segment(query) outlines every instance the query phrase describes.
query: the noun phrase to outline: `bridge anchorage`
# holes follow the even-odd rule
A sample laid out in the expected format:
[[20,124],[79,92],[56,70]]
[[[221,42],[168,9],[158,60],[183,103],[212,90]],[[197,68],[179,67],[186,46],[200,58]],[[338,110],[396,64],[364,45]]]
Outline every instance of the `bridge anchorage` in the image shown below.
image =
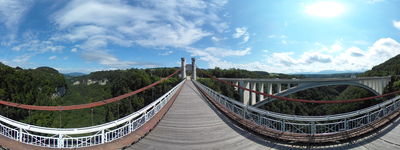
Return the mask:
[[[372,132],[377,128],[384,126],[391,120],[400,114],[400,100],[399,91],[384,94],[383,89],[390,82],[390,77],[351,78],[335,79],[239,79],[217,78],[200,71],[215,81],[235,87],[236,90],[241,92],[241,101],[235,100],[219,93],[197,81],[196,82],[197,71],[194,57],[190,69],[192,73],[191,80],[187,79],[186,72],[187,66],[183,57],[180,69],[163,79],[135,91],[113,98],[93,103],[67,106],[36,106],[19,104],[0,100],[0,104],[21,109],[52,111],[61,111],[91,108],[115,102],[144,91],[166,80],[180,72],[181,82],[152,103],[129,115],[114,121],[99,125],[80,128],[50,128],[31,125],[16,121],[0,115],[0,135],[17,142],[35,146],[51,148],[83,148],[93,146],[102,146],[108,144],[114,144],[122,138],[128,139],[129,143],[136,142],[133,146],[140,144],[140,139],[150,136],[149,140],[155,137],[182,138],[178,143],[164,139],[154,141],[161,142],[169,142],[173,145],[185,142],[195,145],[203,142],[196,136],[204,136],[206,132],[211,135],[216,134],[221,130],[232,127],[227,125],[232,122],[223,121],[211,108],[215,108],[225,116],[248,131],[255,132],[260,135],[287,142],[312,143],[333,143],[350,139]],[[355,111],[346,113],[322,116],[306,116],[282,114],[261,109],[258,107],[273,100],[282,100],[309,103],[347,103],[370,100],[388,96],[394,96],[379,104]],[[348,100],[324,101],[293,99],[282,96],[302,90],[315,87],[330,85],[343,85],[341,84],[359,86],[374,92],[377,96]],[[207,128],[200,125],[208,121],[213,117],[221,122],[211,122],[211,125],[223,125],[224,128]],[[193,130],[192,126],[204,129],[199,132],[191,132],[193,137],[185,137],[179,134],[191,135],[179,131],[187,128]],[[173,124],[179,125],[180,129],[163,133],[163,129],[170,129]],[[222,133],[212,138],[206,138],[207,140],[225,136],[227,133]],[[287,84],[288,89],[282,90],[282,84]],[[279,87],[274,91],[272,85]],[[246,138],[242,137],[241,141],[245,140],[250,141]],[[199,120],[200,124],[192,124]],[[261,101],[256,101],[258,95]],[[235,131],[235,137],[240,136]],[[161,127],[157,128],[157,122]],[[181,119],[177,116],[186,117]],[[200,115],[195,117],[189,115]]]

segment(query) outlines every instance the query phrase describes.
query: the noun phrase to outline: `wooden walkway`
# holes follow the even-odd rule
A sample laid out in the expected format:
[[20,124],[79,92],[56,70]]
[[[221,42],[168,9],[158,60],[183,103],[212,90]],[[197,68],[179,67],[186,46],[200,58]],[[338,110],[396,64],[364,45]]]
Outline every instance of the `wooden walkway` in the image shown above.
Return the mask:
[[[167,149],[293,149],[310,148],[312,147],[299,147],[282,144],[277,144],[254,135],[238,127],[223,115],[201,95],[197,88],[189,81],[184,84],[183,89],[170,109],[154,130],[137,143],[127,149],[146,149],[150,150]],[[371,136],[363,139],[358,142],[341,144],[322,147],[318,146],[312,148],[317,149],[382,149],[400,149],[400,120],[397,119],[382,131]]]
[[221,114],[203,98],[191,81],[187,81],[183,86],[183,89],[168,112],[155,128],[145,137],[128,149],[159,150],[194,149],[236,149],[240,150],[247,149],[265,149],[269,147],[274,147],[274,144],[264,141],[259,138],[244,131],[237,127]]

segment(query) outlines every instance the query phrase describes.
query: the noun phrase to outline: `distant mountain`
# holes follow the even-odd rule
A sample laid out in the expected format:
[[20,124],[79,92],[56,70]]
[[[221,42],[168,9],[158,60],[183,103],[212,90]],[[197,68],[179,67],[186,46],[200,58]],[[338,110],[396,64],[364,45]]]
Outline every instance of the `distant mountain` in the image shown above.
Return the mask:
[[367,76],[377,76],[400,75],[400,54],[388,60],[383,63],[373,67],[371,70],[367,71],[362,75]]
[[71,73],[64,73],[63,75],[67,76],[74,77],[86,75],[88,74],[77,72],[73,72]]

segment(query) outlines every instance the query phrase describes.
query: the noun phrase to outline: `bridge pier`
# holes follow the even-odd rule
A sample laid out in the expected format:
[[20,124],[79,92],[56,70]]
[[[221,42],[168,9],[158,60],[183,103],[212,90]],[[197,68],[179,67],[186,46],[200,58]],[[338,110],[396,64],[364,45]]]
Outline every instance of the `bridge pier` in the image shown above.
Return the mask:
[[272,95],[272,83],[268,83],[268,89],[267,90],[269,95]]
[[[246,90],[240,89],[239,91],[241,98],[242,103],[246,105],[249,105],[250,93],[250,92]],[[250,88],[250,84],[249,82],[241,81],[240,80],[239,85],[242,87],[244,87],[248,89]]]
[[[252,105],[256,103],[256,93],[252,92],[251,93],[251,101],[250,105]],[[251,85],[251,90],[256,91],[257,90],[256,87],[257,83],[256,82],[252,82]]]
[[[264,83],[260,82],[258,84],[258,91],[262,93],[264,93]],[[259,95],[259,100],[256,102],[262,101],[264,99],[264,95],[260,94]]]
[[282,85],[283,84],[279,83],[277,85],[278,90],[277,88],[277,93],[280,93],[282,90]]
[[[239,85],[239,82],[235,81],[232,83],[235,85]],[[234,87],[234,90],[237,91],[238,91],[238,87]]]

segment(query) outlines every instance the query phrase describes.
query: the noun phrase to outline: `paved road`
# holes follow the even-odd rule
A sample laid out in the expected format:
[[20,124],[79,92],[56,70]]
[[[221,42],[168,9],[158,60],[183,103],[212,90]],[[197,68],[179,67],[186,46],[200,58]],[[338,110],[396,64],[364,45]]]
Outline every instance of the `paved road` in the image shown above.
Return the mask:
[[[230,150],[235,149],[241,150],[246,149],[297,149],[300,147],[294,147],[289,145],[277,144],[273,142],[266,141],[245,131],[234,125],[203,98],[192,82],[188,81],[184,85],[183,89],[170,109],[154,130],[150,132],[147,136],[127,149],[156,150],[203,149],[226,149]],[[381,132],[371,138],[367,138],[358,142],[324,147],[312,147],[316,149],[355,149],[359,150],[370,149],[377,149],[381,150],[388,149],[393,150],[400,149],[400,120],[398,119]]]

